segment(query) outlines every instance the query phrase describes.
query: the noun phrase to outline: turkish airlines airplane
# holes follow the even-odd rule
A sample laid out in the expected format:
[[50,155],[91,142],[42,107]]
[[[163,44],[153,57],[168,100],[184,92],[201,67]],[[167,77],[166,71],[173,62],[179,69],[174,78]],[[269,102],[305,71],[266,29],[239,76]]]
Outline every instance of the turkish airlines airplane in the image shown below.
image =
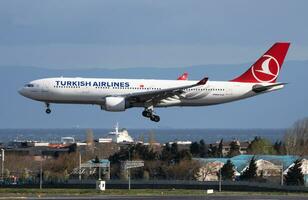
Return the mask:
[[275,44],[262,56],[244,73],[238,77],[229,81],[208,81],[207,77],[198,81],[187,80],[188,73],[185,73],[176,80],[133,79],[94,78],[83,78],[77,77],[71,78],[65,77],[47,78],[32,81],[19,90],[20,94],[28,98],[46,103],[46,113],[51,113],[50,104],[55,103],[82,104],[88,104],[99,105],[102,110],[117,112],[124,111],[129,108],[136,107],[140,107],[144,108],[142,115],[147,118],[155,122],[160,122],[160,117],[154,113],[154,107],[185,106],[206,106],[230,102],[255,96],[261,94],[278,90],[283,88],[286,83],[276,82],[279,73],[290,44],[286,42],[280,42]]

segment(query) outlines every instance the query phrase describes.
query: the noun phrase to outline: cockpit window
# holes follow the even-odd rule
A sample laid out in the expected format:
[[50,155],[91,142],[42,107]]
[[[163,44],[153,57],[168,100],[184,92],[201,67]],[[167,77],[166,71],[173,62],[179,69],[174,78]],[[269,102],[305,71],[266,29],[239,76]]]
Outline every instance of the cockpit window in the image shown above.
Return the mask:
[[34,87],[34,85],[32,84],[25,84],[25,87]]

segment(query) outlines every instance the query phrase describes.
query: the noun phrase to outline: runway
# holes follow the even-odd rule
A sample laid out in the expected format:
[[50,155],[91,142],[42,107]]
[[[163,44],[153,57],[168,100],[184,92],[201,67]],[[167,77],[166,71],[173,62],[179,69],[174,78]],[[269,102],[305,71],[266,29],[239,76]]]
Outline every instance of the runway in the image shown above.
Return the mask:
[[217,195],[195,196],[112,196],[106,195],[102,196],[67,196],[63,197],[59,196],[51,197],[22,197],[18,198],[14,197],[10,198],[11,197],[1,197],[0,199],[32,199],[55,200],[104,200],[108,199],[113,200],[124,200],[128,199],[130,200],[135,199],[140,200],[144,199],[149,200],[293,200],[302,199],[300,200],[306,199],[308,200],[308,195],[289,195],[291,196],[285,195],[252,195],[246,194],[248,195]]

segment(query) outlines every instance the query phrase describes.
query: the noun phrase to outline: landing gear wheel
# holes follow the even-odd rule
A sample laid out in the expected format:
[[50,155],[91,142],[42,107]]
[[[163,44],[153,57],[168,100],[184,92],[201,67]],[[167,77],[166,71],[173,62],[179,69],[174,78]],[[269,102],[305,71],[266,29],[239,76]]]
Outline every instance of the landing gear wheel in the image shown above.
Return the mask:
[[160,117],[159,116],[154,114],[154,111],[153,106],[149,106],[151,107],[145,107],[144,111],[142,113],[143,116],[147,118],[150,118],[151,121],[158,122],[160,121]]
[[51,109],[49,108],[47,108],[46,111],[47,114],[50,114],[51,113]]
[[146,110],[145,109],[142,113],[143,116],[147,118],[150,118],[151,116],[151,112],[150,112]]
[[152,115],[150,118],[151,121],[158,122],[160,121],[160,117],[157,115]]

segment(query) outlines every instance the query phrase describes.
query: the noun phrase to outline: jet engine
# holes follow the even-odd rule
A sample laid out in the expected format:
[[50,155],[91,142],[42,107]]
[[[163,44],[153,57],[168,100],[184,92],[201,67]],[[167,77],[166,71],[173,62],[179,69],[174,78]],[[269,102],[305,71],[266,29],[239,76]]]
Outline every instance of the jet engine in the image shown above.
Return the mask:
[[125,111],[126,107],[126,101],[124,97],[106,97],[105,100],[106,100],[105,103],[105,110],[108,111],[117,112],[121,111]]

